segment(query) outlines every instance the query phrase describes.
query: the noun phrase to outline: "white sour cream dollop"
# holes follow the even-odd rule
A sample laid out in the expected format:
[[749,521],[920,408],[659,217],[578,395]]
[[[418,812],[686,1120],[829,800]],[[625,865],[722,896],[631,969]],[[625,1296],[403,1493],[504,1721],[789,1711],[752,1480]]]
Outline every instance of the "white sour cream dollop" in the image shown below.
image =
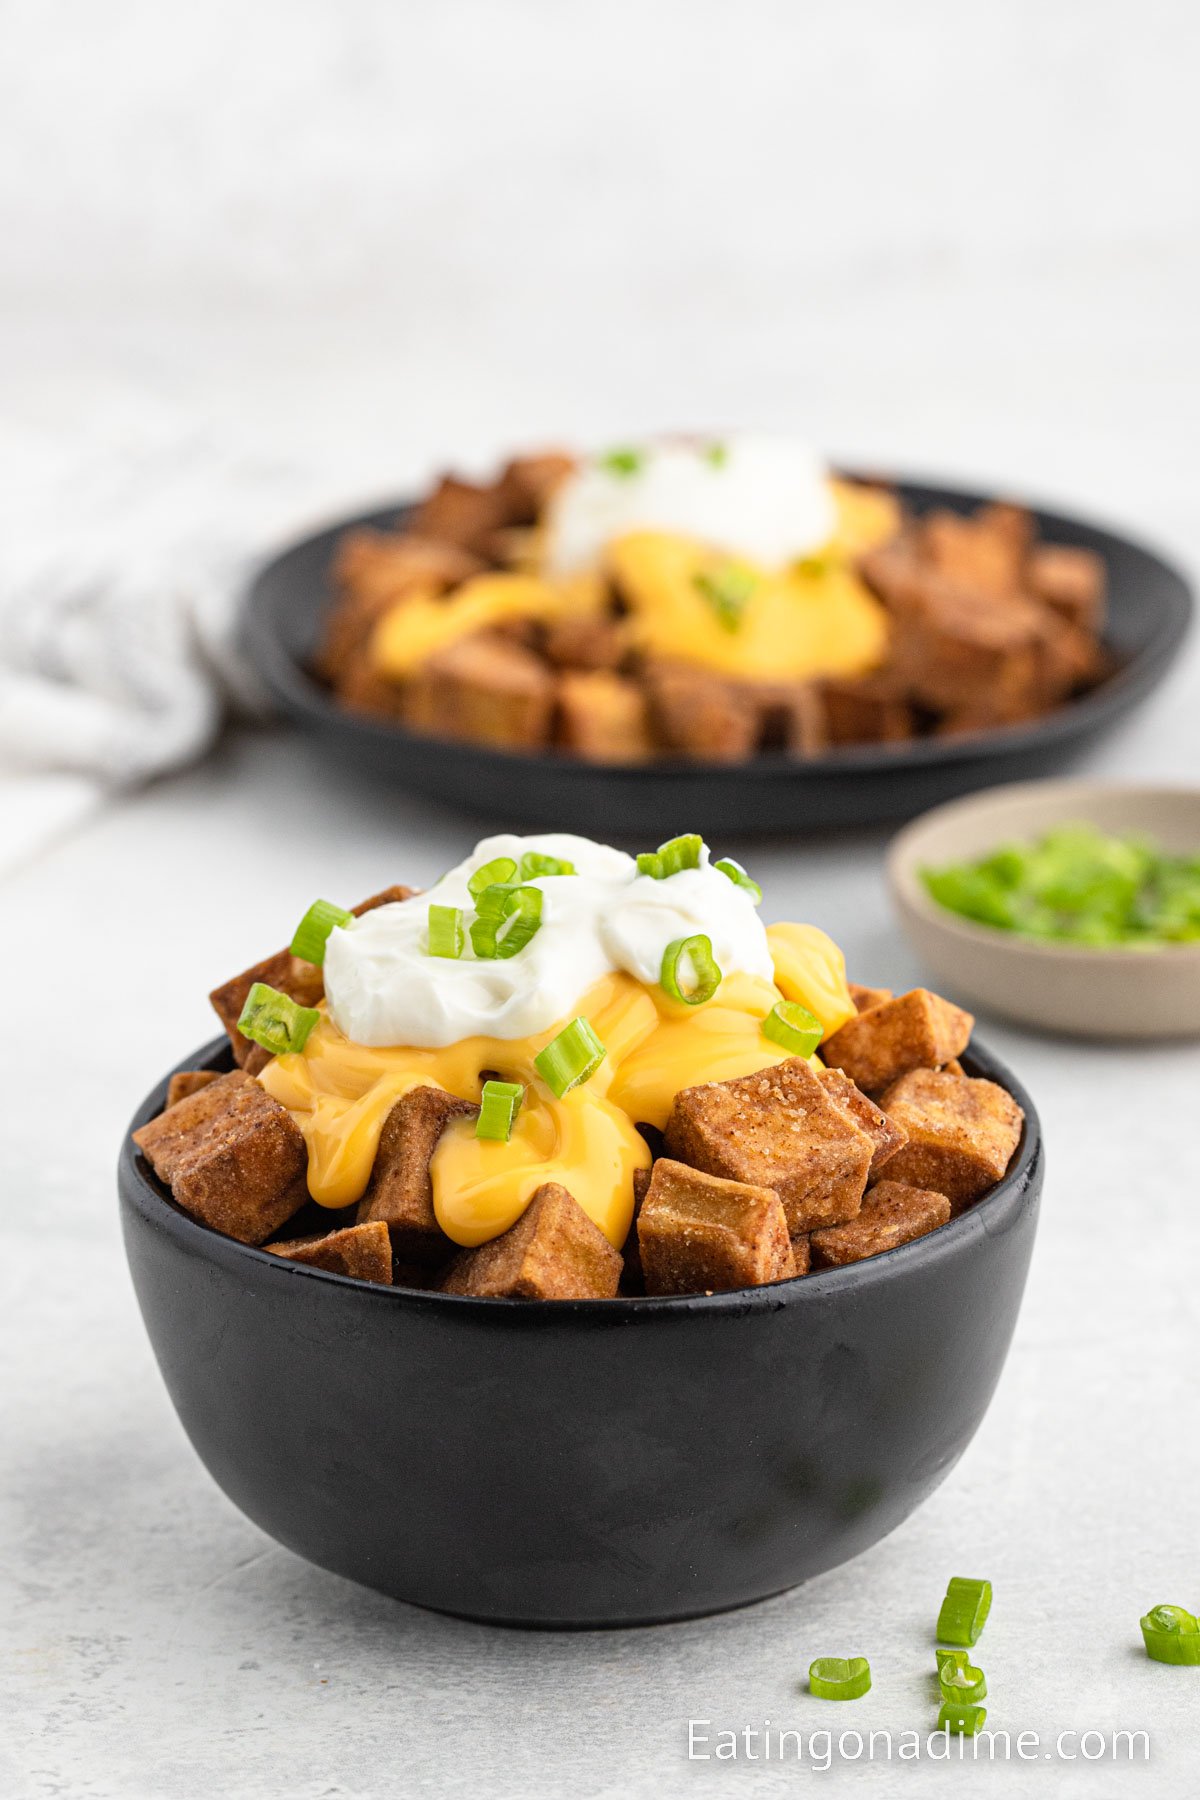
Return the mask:
[[[570,833],[528,836],[496,835],[479,842],[474,852],[427,891],[406,901],[384,905],[329,934],[324,969],[329,1014],[348,1038],[362,1045],[442,1048],[476,1034],[510,1040],[539,1033],[572,1014],[583,994],[605,975],[621,969],[648,985],[658,984],[664,950],[673,940],[697,934],[708,935],[721,973],[742,972],[774,979],[766,934],[750,895],[711,865],[705,848],[700,866],[661,880],[639,875],[633,857]],[[519,865],[524,852],[536,852],[574,863],[577,874],[534,879],[543,896],[541,924],[529,943],[509,959],[476,959],[467,933],[464,955],[456,960],[427,954],[428,911],[431,904],[461,908],[466,927],[474,915],[468,880],[485,863],[508,856]]]
[[611,540],[640,529],[679,534],[777,568],[824,545],[835,530],[836,513],[826,465],[813,449],[790,438],[745,434],[711,443],[668,442],[586,461],[557,489],[548,511],[545,561],[551,573],[566,573],[597,564]]

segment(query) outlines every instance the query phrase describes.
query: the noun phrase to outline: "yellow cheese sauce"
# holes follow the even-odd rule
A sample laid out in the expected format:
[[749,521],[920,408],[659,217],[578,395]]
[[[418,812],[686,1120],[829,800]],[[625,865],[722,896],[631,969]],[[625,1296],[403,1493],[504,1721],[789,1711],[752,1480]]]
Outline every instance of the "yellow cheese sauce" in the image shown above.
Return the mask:
[[[691,663],[738,679],[768,681],[863,673],[881,664],[888,648],[886,614],[855,573],[853,558],[897,532],[901,518],[894,498],[880,491],[835,481],[830,484],[838,524],[828,543],[812,556],[777,570],[718,553],[698,539],[660,531],[628,532],[608,545],[605,572],[615,580],[629,613],[624,628],[631,647],[650,655]],[[380,674],[402,681],[436,653],[468,635],[518,619],[549,620],[598,612],[604,606],[605,588],[599,570],[555,579],[532,572],[500,572],[477,576],[446,597],[413,593],[387,611],[374,629],[370,658]],[[752,584],[735,628],[725,625],[704,591],[704,581],[733,561]]]
[[[301,1053],[277,1057],[258,1076],[265,1089],[291,1112],[307,1140],[310,1194],[322,1205],[339,1208],[360,1198],[367,1185],[385,1118],[394,1103],[413,1087],[435,1086],[474,1102],[487,1075],[523,1083],[526,1093],[508,1143],[476,1139],[472,1119],[453,1120],[442,1135],[431,1163],[434,1208],[441,1228],[455,1243],[471,1247],[502,1233],[518,1219],[538,1186],[550,1180],[564,1185],[615,1246],[623,1244],[632,1218],[632,1174],[652,1161],[638,1123],[665,1127],[676,1092],[701,1082],[736,1078],[786,1060],[789,1053],[763,1036],[760,1022],[781,997],[799,1000],[820,1020],[827,1036],[853,1015],[841,953],[816,927],[782,924],[766,928],[778,985],[756,976],[730,974],[707,1004],[690,1007],[620,971],[604,976],[561,1021],[544,1033],[523,1039],[468,1038],[443,1049],[356,1045],[324,1015]],[[588,1018],[608,1053],[591,1079],[557,1099],[536,1072],[534,1057],[576,1013]]]

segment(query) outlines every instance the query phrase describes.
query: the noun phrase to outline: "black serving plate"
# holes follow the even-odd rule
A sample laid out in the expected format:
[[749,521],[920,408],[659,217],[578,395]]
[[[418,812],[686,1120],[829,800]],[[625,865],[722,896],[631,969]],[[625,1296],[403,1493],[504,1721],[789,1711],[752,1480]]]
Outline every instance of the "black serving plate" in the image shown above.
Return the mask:
[[[1026,1111],[1025,1131],[1009,1174],[981,1203],[922,1239],[860,1264],[758,1289],[693,1297],[543,1303],[465,1298],[368,1285],[276,1258],[211,1232],[175,1207],[127,1136],[118,1173],[125,1246],[141,1311],[170,1396],[195,1449],[224,1492],[269,1535],[312,1562],[400,1599],[484,1621],[542,1627],[635,1625],[717,1612],[783,1591],[855,1556],[892,1531],[945,1478],[984,1416],[1011,1341],[1032,1248],[1044,1168],[1039,1123],[1028,1094],[985,1049],[971,1049],[967,1070],[1006,1085]],[[181,1066],[230,1066],[224,1038]],[[131,1131],[162,1109],[165,1081],[139,1107]]]
[[[907,817],[965,791],[1035,775],[1067,762],[1147,696],[1165,675],[1185,636],[1193,605],[1189,584],[1177,570],[1141,545],[1076,519],[1034,509],[1040,531],[1049,541],[1097,550],[1107,563],[1110,593],[1108,641],[1119,661],[1118,671],[1093,691],[1035,722],[961,740],[922,739],[898,746],[868,745],[843,748],[807,762],[772,752],[735,765],[665,758],[646,767],[603,767],[554,752],[526,755],[415,735],[396,723],[351,713],[308,671],[329,597],[329,570],[338,537],[354,525],[394,527],[406,512],[401,503],[340,522],[290,548],[261,570],[249,591],[243,631],[250,656],[280,709],[352,767],[471,812],[503,814],[505,823],[571,830],[605,840],[668,836],[686,827],[708,835],[794,834]],[[908,507],[920,513],[936,506],[970,512],[987,496],[901,481],[897,490]]]

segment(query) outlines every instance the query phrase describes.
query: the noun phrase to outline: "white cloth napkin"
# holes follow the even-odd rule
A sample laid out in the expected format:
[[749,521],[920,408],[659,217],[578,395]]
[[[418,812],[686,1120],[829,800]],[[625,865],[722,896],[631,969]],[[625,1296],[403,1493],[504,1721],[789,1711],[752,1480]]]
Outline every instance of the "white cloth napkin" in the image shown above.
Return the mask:
[[228,708],[263,711],[263,701],[234,643],[239,603],[254,555],[295,528],[311,497],[312,475],[237,449],[153,405],[125,401],[84,431],[0,426],[0,874],[84,818],[108,797],[199,758],[213,741]]

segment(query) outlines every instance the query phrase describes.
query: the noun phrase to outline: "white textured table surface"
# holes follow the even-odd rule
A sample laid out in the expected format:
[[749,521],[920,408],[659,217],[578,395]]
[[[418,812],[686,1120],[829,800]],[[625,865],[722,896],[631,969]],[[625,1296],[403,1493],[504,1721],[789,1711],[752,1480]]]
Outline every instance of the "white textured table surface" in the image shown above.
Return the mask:
[[[1193,436],[1200,386],[1193,74],[1200,19],[1182,0],[1015,0],[1000,12],[934,0],[818,8],[779,4],[573,7],[532,0],[403,9],[370,0],[218,0],[198,11],[116,0],[100,10],[1,4],[0,194],[6,262],[0,296],[0,390],[18,459],[144,421],[297,467],[296,509],[402,490],[437,460],[544,437],[608,441],[662,426],[797,428],[844,456],[1036,492],[1162,538],[1200,563]],[[237,734],[209,764],[111,810],[0,884],[5,967],[0,1222],[0,1792],[6,1799],[315,1800],[317,1796],[656,1796],[788,1792],[806,1770],[760,1762],[687,1762],[687,1724],[920,1728],[930,1721],[929,1626],[947,1574],[979,1568],[997,1584],[984,1650],[994,1725],[1020,1730],[1148,1729],[1151,1765],[1014,1760],[985,1776],[909,1762],[835,1764],[828,1777],[888,1792],[972,1779],[1003,1795],[1184,1793],[1200,1759],[1200,1672],[1157,1668],[1140,1654],[1137,1616],[1161,1599],[1200,1605],[1196,1127],[1200,1056],[1194,1048],[1091,1049],[984,1025],[1039,1099],[1050,1145],[1043,1224],[1014,1350],[984,1428],[938,1495],[870,1555],[786,1598],[712,1621],[615,1635],[524,1635],[440,1620],[341,1583],[275,1548],[216,1491],[175,1423],[137,1316],[118,1241],[112,1168],[127,1114],[164,1067],[212,1032],[204,990],[270,944],[315,891],[348,894],[436,873],[473,841],[475,824],[351,790],[286,736]],[[879,874],[880,834],[745,851],[776,913],[833,927],[860,976],[901,983],[917,975],[891,924]],[[1195,647],[1166,690],[1091,762],[1107,772],[1195,779],[1200,759],[1200,659]],[[846,1648],[870,1655],[877,1685],[857,1708],[821,1708],[799,1686],[812,1656]]]

